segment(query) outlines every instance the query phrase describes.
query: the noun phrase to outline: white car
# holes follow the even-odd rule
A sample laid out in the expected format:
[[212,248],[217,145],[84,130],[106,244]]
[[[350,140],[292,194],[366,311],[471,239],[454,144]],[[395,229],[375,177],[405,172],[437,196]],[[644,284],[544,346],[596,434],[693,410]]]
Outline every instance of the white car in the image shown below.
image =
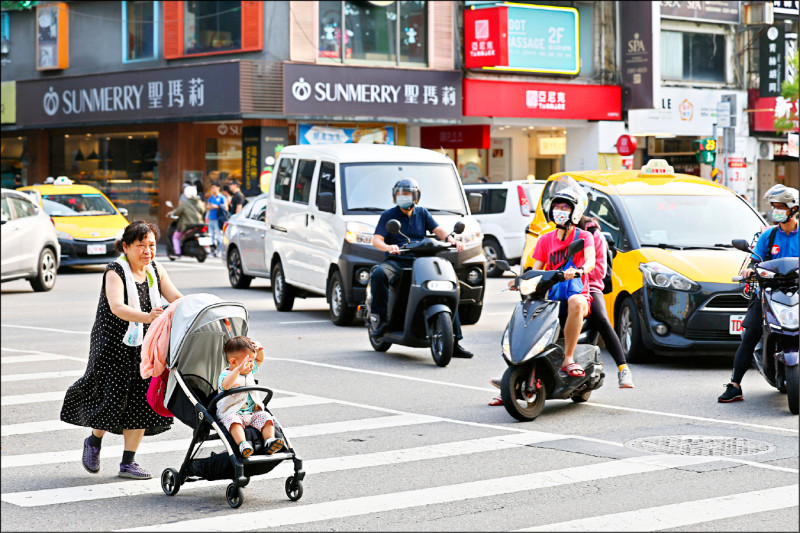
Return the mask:
[[38,199],[29,194],[3,188],[1,194],[2,211],[0,228],[2,253],[0,263],[0,280],[3,282],[21,278],[28,279],[35,292],[50,291],[55,285],[60,259],[61,250],[53,221],[39,205]]
[[483,248],[487,261],[487,275],[491,277],[501,276],[503,271],[495,267],[495,260],[506,260],[511,264],[519,264],[525,243],[525,232],[537,207],[545,181],[512,180],[499,183],[473,184],[464,185],[465,191],[470,194],[476,193],[482,196],[481,209],[473,214],[480,224],[483,235]]
[[266,232],[265,213],[267,201],[267,195],[263,194],[249,200],[239,213],[232,215],[223,227],[223,256],[226,261],[230,285],[235,288],[248,288],[254,277],[270,278],[269,265],[265,263],[264,243]]

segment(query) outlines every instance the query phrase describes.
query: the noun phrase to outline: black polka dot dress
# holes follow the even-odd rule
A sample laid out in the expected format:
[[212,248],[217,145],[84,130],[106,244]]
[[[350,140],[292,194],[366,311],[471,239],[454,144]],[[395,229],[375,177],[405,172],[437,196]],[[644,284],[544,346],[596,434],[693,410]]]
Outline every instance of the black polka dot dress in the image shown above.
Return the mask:
[[[112,314],[105,292],[105,277],[110,269],[125,280],[123,268],[115,261],[106,266],[96,317],[91,333],[90,352],[86,373],[67,390],[61,413],[61,420],[68,423],[121,434],[123,429],[146,429],[145,435],[153,435],[167,431],[174,420],[170,417],[163,417],[154,412],[145,399],[150,379],[142,379],[140,375],[141,346],[135,347],[125,345],[122,340],[130,323]],[[136,284],[141,310],[147,313],[152,309],[146,281]],[[127,286],[124,301],[128,305]],[[156,269],[156,281],[161,283]],[[146,334],[148,325],[143,327]]]

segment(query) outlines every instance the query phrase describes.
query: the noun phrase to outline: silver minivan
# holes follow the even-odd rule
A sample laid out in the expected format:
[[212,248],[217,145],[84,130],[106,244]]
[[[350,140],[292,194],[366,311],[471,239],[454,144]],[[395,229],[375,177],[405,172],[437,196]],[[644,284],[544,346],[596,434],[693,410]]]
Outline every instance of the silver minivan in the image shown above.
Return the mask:
[[460,281],[460,319],[463,324],[474,324],[479,319],[482,309],[486,271],[486,263],[481,244],[480,226],[471,215],[470,207],[455,165],[446,155],[426,149],[385,145],[337,144],[333,145],[299,145],[286,147],[280,153],[269,188],[266,215],[265,260],[270,269],[274,302],[279,311],[290,311],[296,297],[325,296],[329,304],[331,320],[339,326],[352,323],[357,306],[363,304],[371,267],[383,261],[385,255],[370,244],[381,213],[393,206],[391,190],[396,181],[405,176],[419,181],[422,193],[419,205],[428,209],[439,224],[450,231],[459,219],[465,223],[465,231],[458,237],[466,246],[455,258],[454,265]]

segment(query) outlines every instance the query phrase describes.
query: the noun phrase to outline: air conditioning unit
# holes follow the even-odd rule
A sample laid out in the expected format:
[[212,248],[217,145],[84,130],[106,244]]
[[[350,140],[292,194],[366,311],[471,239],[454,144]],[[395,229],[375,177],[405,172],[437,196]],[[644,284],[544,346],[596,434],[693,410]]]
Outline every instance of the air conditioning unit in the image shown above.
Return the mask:
[[772,25],[774,22],[774,6],[773,2],[751,2],[743,6],[743,23],[746,25]]
[[774,155],[773,144],[769,141],[765,142],[759,142],[758,149],[758,155],[759,159],[766,160],[774,160]]

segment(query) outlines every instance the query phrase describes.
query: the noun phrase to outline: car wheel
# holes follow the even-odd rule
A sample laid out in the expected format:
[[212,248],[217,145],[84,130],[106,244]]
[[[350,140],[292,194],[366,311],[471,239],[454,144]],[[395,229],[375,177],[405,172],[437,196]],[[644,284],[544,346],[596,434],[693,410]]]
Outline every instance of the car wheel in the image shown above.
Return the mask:
[[277,311],[287,312],[292,310],[293,305],[297,290],[286,282],[281,263],[277,262],[274,267],[272,273],[271,278],[273,298]]
[[229,281],[232,287],[239,289],[243,289],[249,287],[253,277],[244,274],[241,256],[238,248],[231,246],[228,251],[227,262]]
[[54,287],[57,275],[57,270],[55,254],[50,248],[45,248],[40,255],[36,277],[30,279],[30,283],[34,291],[39,292],[49,291]]
[[464,304],[459,307],[459,317],[462,325],[472,325],[477,323],[482,313],[482,304]]
[[626,297],[622,304],[616,323],[616,332],[620,340],[626,360],[631,363],[640,363],[645,362],[651,355],[650,350],[646,348],[643,341],[640,318],[635,303],[631,297]]
[[331,319],[336,326],[347,326],[351,324],[353,320],[355,312],[355,308],[347,305],[347,301],[345,296],[341,273],[336,270],[331,277],[329,284],[329,293],[328,295],[330,303],[329,312]]
[[503,271],[495,266],[495,262],[498,260],[504,260],[505,256],[497,240],[491,237],[485,237],[483,240],[483,251],[487,261],[487,277],[502,277]]

